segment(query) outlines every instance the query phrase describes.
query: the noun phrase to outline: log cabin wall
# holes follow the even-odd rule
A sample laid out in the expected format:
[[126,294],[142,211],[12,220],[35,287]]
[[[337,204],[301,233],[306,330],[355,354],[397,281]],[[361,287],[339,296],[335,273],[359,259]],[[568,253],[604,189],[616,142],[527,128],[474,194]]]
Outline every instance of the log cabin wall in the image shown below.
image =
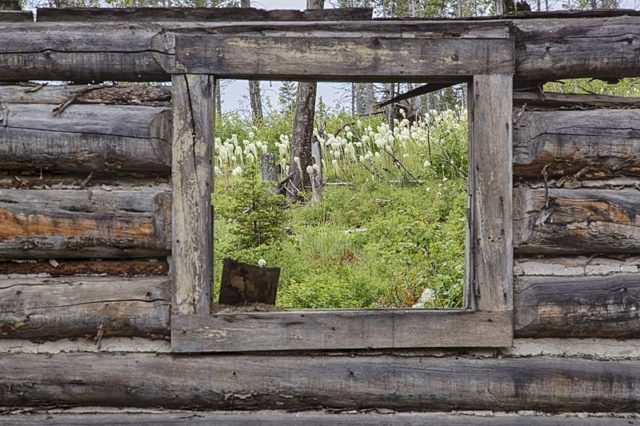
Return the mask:
[[[611,424],[638,424],[639,419],[627,413],[640,411],[640,120],[640,100],[594,96],[542,95],[535,91],[519,90],[514,93],[513,154],[514,254],[514,344],[506,350],[345,351],[336,353],[240,354],[178,356],[169,353],[170,297],[168,258],[171,246],[170,93],[166,87],[153,85],[97,88],[84,85],[42,86],[19,81],[37,79],[105,80],[168,80],[155,58],[162,26],[214,25],[198,16],[155,15],[133,11],[127,38],[114,31],[111,43],[85,38],[97,30],[83,28],[87,12],[42,12],[42,23],[28,24],[24,13],[0,12],[10,42],[0,44],[0,79],[13,81],[0,87],[0,405],[10,409],[83,407],[88,412],[107,411],[106,406],[133,409],[252,410],[314,410],[295,418],[281,411],[261,412],[248,417],[237,414],[148,413],[92,415],[62,412],[50,417],[15,415],[3,419],[13,424],[40,424],[52,419],[67,423],[137,423],[144,417],[187,423],[214,421],[265,424],[329,423],[466,424],[598,424],[604,415]],[[551,78],[640,76],[638,16],[618,16],[515,20],[514,25],[518,55],[515,87],[526,88]],[[123,30],[108,12],[96,19],[103,30]],[[86,49],[92,43],[111,51],[107,63]],[[35,43],[29,36],[41,26],[50,38]],[[324,411],[358,411],[356,418]],[[540,417],[533,410],[556,414]],[[565,412],[597,413],[577,416]],[[600,49],[604,56],[587,55]]]

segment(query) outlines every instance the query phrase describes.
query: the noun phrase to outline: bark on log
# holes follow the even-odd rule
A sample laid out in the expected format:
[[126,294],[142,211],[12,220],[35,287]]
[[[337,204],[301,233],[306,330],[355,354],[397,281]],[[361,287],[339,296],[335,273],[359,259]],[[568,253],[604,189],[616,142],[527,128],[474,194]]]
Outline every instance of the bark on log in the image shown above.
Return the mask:
[[609,254],[613,253],[630,254],[640,252],[640,218],[638,214],[640,203],[640,192],[634,189],[612,190],[592,190],[584,189],[572,190],[551,188],[547,189],[514,188],[514,245],[517,254]]
[[514,290],[514,303],[516,307],[515,324],[515,334],[519,337],[578,337],[635,338],[640,337],[640,274],[619,274],[606,277],[517,277]]
[[89,276],[96,275],[119,276],[148,276],[167,275],[169,271],[167,262],[163,259],[139,260],[129,260],[125,261],[115,260],[83,260],[79,261],[71,260],[57,260],[53,259],[42,261],[29,259],[29,261],[0,261],[0,274],[5,275],[25,274],[36,275],[40,275],[44,274],[51,277],[68,276]]
[[31,170],[85,172],[127,172],[169,174],[171,154],[171,109],[140,106],[71,105],[56,116],[50,105],[28,104],[1,104],[0,109],[0,170]]
[[170,106],[171,94],[170,87],[164,86],[122,85],[115,86],[107,85],[50,85],[44,86],[35,83],[27,85],[0,85],[0,103],[53,104],[62,104],[73,98],[73,103],[82,104],[105,104],[159,106]]
[[171,209],[170,192],[165,186],[132,190],[0,190],[0,258],[8,259],[17,258],[106,258],[159,257],[166,256],[170,250]]
[[640,361],[622,361],[615,362],[552,358],[488,359],[373,356],[368,357],[332,356],[180,356],[148,354],[73,354],[43,355],[9,354],[0,356],[0,400],[8,406],[53,405],[226,409],[256,409],[271,407],[290,410],[321,406],[333,408],[386,408],[400,410],[482,410],[501,411],[522,410],[635,412],[640,404]]
[[586,111],[566,111],[514,112],[515,121],[513,143],[514,176],[522,178],[543,178],[543,168],[548,177],[557,178],[568,176],[577,180],[588,179],[604,179],[620,175],[640,176],[640,109],[597,109]]
[[52,340],[63,338],[91,336],[105,337],[114,336],[165,337],[169,335],[170,315],[170,295],[169,280],[165,277],[143,278],[28,278],[0,280],[0,337],[5,338]]

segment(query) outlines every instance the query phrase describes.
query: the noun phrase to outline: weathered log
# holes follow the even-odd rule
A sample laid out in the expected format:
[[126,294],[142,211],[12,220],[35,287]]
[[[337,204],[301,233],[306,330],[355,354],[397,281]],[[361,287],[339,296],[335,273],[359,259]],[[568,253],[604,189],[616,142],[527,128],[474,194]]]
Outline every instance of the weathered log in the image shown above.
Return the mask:
[[[408,35],[418,37],[434,34],[447,28],[450,36],[463,36],[473,27],[474,37],[495,38],[496,21],[457,21],[453,22],[415,21],[410,22],[378,21],[308,23],[275,22],[239,25],[235,22],[175,21],[150,20],[132,21],[126,28],[110,22],[45,22],[33,24],[8,23],[3,29],[3,43],[0,47],[0,80],[43,80],[104,81],[109,80],[132,81],[168,80],[169,76],[162,68],[161,63],[171,59],[173,53],[171,43],[167,44],[162,32],[188,27],[240,33],[287,35],[295,38],[299,47],[307,42],[309,50],[314,49],[313,37],[339,37],[346,42],[365,37],[382,40],[387,37]],[[599,77],[606,78],[639,76],[640,59],[634,49],[639,37],[635,31],[640,22],[639,15],[602,18],[512,20],[516,42],[516,77],[529,80],[546,80],[580,77]],[[356,78],[370,62],[363,61],[343,75],[342,79]],[[373,71],[383,75],[387,63],[382,62]],[[276,59],[262,65],[278,65]],[[309,69],[318,69],[315,63],[308,63]],[[508,31],[508,21],[502,21],[504,30]],[[404,78],[399,74],[395,80]]]
[[596,337],[619,338],[640,338],[640,274],[618,274],[606,277],[517,277],[514,290],[514,303],[516,307],[515,324],[515,334],[520,337]]
[[637,53],[637,46],[640,41],[640,35],[637,30],[640,20],[639,16],[621,16],[608,18],[517,20],[513,21],[516,27],[516,78],[546,81],[555,79],[588,77],[608,79],[624,77],[640,77],[640,57]]
[[542,179],[544,169],[547,176],[555,178],[571,176],[578,180],[587,179],[600,179],[623,175],[636,176],[640,175],[640,109],[597,109],[586,111],[530,111],[515,113],[513,170],[516,177]]
[[106,104],[129,105],[162,106],[170,106],[171,94],[170,87],[157,85],[43,85],[34,83],[21,85],[0,85],[0,103],[51,104],[56,104],[60,105],[71,100],[78,104]]
[[10,354],[0,355],[0,399],[7,406],[54,405],[227,409],[256,409],[272,407],[288,410],[322,406],[334,408],[385,408],[401,410],[493,410],[604,411],[635,412],[640,404],[640,361],[619,361],[615,362],[552,358],[486,359],[379,356],[375,357],[325,356],[185,356],[146,354],[91,354],[44,355]]
[[546,92],[523,92],[515,91],[513,95],[513,104],[519,106],[525,106],[526,110],[544,110],[564,108],[565,109],[578,109],[583,110],[587,109],[608,108],[640,108],[640,97],[627,97],[603,95],[581,94],[570,94]]
[[597,190],[581,189],[573,190],[549,188],[549,190],[520,187],[514,189],[514,245],[517,254],[574,254],[619,253],[630,254],[640,252],[640,217],[638,213],[640,202],[640,192],[634,189],[610,190]]
[[638,418],[634,415],[607,416],[597,415],[592,416],[567,414],[553,415],[538,413],[464,413],[457,414],[443,413],[406,413],[396,412],[384,413],[368,412],[336,413],[329,411],[284,412],[272,410],[255,412],[213,412],[191,411],[134,412],[126,413],[108,412],[104,413],[52,412],[41,413],[37,411],[26,413],[9,413],[0,418],[0,424],[4,423],[19,426],[63,425],[102,425],[106,426],[119,425],[204,425],[219,424],[233,426],[297,426],[303,424],[307,426],[359,426],[382,425],[422,426],[426,425],[473,426],[599,426],[605,423],[612,426],[626,426],[640,424]]
[[0,191],[0,258],[8,259],[17,258],[102,258],[159,257],[166,256],[170,249],[171,210],[170,192],[166,186],[131,190],[26,190],[4,189]]
[[50,105],[22,104],[2,104],[0,112],[0,170],[26,170],[41,169],[46,171],[101,172],[105,171],[161,173],[167,175],[170,171],[171,145],[171,109],[141,106],[72,105],[56,115]]
[[54,259],[44,260],[30,260],[28,261],[0,261],[0,274],[6,275],[25,274],[43,274],[54,277],[71,275],[78,276],[104,275],[111,276],[144,276],[167,275],[169,271],[168,264],[164,259],[138,260],[128,260],[124,261],[118,260],[58,260]]
[[165,277],[143,278],[29,278],[0,280],[0,337],[7,338],[50,340],[72,337],[95,336],[100,337],[117,336],[162,337],[169,335],[170,311],[170,295],[169,280]]
[[512,335],[512,312],[431,311],[390,309],[386,310],[293,311],[279,312],[255,312],[244,314],[180,315],[172,317],[172,351],[177,352],[233,352],[293,350],[422,348],[427,347],[509,347]]

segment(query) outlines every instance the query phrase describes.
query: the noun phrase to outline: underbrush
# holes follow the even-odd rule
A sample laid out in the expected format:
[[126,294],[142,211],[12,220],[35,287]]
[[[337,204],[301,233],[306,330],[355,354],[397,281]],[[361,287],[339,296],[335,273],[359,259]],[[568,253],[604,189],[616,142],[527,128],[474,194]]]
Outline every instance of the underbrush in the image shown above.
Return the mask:
[[378,121],[357,121],[322,139],[324,171],[327,182],[321,203],[301,202],[287,206],[282,197],[271,194],[257,176],[255,164],[262,151],[276,152],[283,167],[288,164],[288,136],[281,134],[260,139],[267,131],[249,127],[242,130],[242,122],[235,122],[233,132],[223,129],[217,133],[227,138],[218,142],[217,180],[214,196],[215,213],[215,258],[216,284],[220,281],[222,258],[227,257],[254,264],[263,258],[268,266],[282,267],[277,305],[284,308],[345,308],[410,307],[420,301],[420,306],[439,308],[461,307],[464,275],[466,180],[466,112],[460,111],[431,112],[422,122],[411,125],[407,120],[397,121],[394,130]]

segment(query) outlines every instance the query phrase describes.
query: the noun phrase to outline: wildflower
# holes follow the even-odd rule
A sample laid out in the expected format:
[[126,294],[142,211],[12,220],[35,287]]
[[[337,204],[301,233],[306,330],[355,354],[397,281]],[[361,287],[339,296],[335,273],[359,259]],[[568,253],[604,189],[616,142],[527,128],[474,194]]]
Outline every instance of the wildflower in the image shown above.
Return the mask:
[[242,167],[238,166],[232,170],[231,175],[234,176],[239,176],[241,175],[243,171]]

